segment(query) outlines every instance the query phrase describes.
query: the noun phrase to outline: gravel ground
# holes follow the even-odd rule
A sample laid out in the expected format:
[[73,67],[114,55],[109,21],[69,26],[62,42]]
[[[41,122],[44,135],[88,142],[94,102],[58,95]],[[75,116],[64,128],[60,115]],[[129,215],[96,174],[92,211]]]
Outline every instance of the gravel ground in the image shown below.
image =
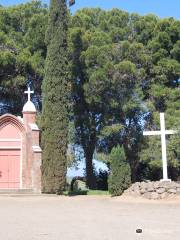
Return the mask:
[[[131,199],[126,197],[116,198],[111,198],[108,196],[101,196],[97,197],[93,196],[63,197],[53,196],[0,196],[0,240],[134,240],[138,239],[147,240],[180,240],[180,198],[174,201],[170,200],[152,201],[140,199]],[[142,233],[136,233],[136,228],[142,228]]]

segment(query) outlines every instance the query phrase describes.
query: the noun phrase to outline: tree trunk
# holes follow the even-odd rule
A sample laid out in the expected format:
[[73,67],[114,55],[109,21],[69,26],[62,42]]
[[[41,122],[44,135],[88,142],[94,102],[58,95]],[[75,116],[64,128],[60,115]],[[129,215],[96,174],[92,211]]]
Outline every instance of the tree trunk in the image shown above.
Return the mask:
[[88,150],[85,150],[86,167],[86,183],[88,188],[91,189],[96,189],[96,180],[94,171],[93,162],[93,156],[94,150],[90,149],[86,149]]
[[131,170],[131,177],[132,183],[136,182],[138,177],[137,176],[137,170],[139,162],[138,156],[136,156],[135,152],[128,148],[129,147],[124,146],[125,151],[127,160],[130,166]]

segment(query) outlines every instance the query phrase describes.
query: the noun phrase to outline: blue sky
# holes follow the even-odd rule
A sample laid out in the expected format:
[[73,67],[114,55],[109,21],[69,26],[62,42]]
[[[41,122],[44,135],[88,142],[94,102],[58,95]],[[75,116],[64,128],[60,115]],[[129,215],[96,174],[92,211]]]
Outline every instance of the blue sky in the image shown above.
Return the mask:
[[[76,5],[72,7],[72,12],[74,12],[78,9],[84,7],[100,7],[104,9],[120,8],[127,11],[132,12],[136,12],[143,15],[149,13],[153,13],[159,16],[160,17],[173,17],[177,19],[180,19],[180,0],[76,0]],[[14,5],[16,4],[28,2],[28,0],[0,0],[0,4],[4,6]],[[44,3],[49,3],[49,0],[43,0]]]

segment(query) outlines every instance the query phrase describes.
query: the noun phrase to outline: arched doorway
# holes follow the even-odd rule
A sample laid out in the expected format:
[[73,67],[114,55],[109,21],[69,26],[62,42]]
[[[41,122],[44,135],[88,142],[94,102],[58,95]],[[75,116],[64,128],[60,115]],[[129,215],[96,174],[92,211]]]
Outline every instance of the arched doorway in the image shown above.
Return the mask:
[[21,184],[21,164],[22,134],[19,128],[13,122],[9,121],[5,121],[3,122],[5,123],[0,126],[0,189],[19,189]]

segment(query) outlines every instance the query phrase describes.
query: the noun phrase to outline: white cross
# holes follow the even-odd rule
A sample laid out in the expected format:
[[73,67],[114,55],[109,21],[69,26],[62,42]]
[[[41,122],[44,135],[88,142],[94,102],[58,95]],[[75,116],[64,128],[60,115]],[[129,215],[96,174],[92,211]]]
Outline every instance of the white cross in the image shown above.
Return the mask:
[[166,146],[166,135],[169,134],[174,134],[178,132],[174,130],[165,130],[165,122],[164,113],[160,113],[160,126],[161,130],[159,131],[145,131],[144,130],[143,135],[161,135],[161,140],[162,154],[163,170],[163,177],[162,181],[170,181],[172,180],[168,179],[167,167],[167,163]]
[[28,89],[28,90],[23,93],[28,94],[28,101],[32,100],[31,99],[31,94],[32,92],[33,95],[34,91],[31,91],[29,86]]

